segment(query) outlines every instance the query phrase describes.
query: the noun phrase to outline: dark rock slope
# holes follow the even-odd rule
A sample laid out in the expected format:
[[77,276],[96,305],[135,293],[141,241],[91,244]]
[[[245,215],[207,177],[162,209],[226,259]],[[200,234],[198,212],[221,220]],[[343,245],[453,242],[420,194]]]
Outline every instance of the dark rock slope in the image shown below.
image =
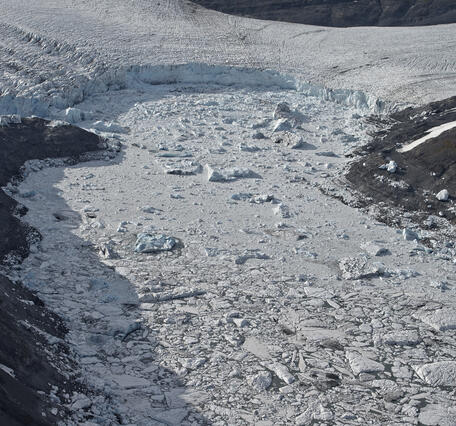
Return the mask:
[[[74,389],[74,382],[71,378],[73,367],[67,353],[67,349],[63,341],[66,331],[61,319],[46,309],[43,302],[19,283],[14,283],[0,273],[0,425],[55,425],[65,414],[65,410],[57,401],[63,401],[63,394]],[[75,162],[84,152],[98,150],[105,145],[98,136],[69,125],[55,127],[49,126],[49,122],[38,118],[18,120],[5,126],[0,126],[0,187],[6,185],[10,179],[21,177],[21,168],[25,161],[32,159],[43,159],[51,157],[71,157]],[[38,233],[27,226],[17,217],[26,212],[25,208],[21,206],[0,189],[0,266],[25,257],[28,253],[30,234],[39,237]],[[52,399],[48,397],[53,388],[55,395]]]
[[214,9],[225,13],[256,18],[314,25],[342,27],[357,26],[410,26],[443,24],[456,22],[456,1],[450,0],[316,0],[193,0],[193,2],[207,8]]
[[[60,387],[55,396],[62,397],[62,391],[68,391],[72,388],[71,383],[55,366],[60,366],[59,370],[69,370],[68,359],[66,355],[67,349],[64,344],[60,343],[66,332],[61,320],[46,309],[41,300],[19,284],[15,284],[0,274],[0,306],[1,310],[0,323],[0,363],[10,369],[0,368],[0,424],[9,426],[18,425],[39,425],[56,424],[57,419],[63,414],[61,407],[38,393],[41,391],[48,395],[52,385]],[[56,342],[51,345],[47,336],[51,337]],[[61,412],[54,411],[55,415],[50,411],[54,408]]]
[[[381,216],[386,220],[399,225],[401,216],[394,209],[400,208],[411,218],[432,229],[436,222],[429,219],[430,215],[436,218],[443,217],[456,224],[456,128],[448,130],[407,152],[400,153],[401,147],[426,135],[428,130],[446,123],[456,121],[456,96],[418,108],[409,108],[390,116],[392,125],[385,130],[379,131],[370,143],[358,152],[359,156],[352,164],[346,177],[352,186],[362,194],[358,202],[364,207],[374,204],[382,208]],[[435,195],[445,189],[450,193],[449,201],[439,201]],[[397,170],[393,173],[379,167],[386,164],[393,160],[397,165]]]

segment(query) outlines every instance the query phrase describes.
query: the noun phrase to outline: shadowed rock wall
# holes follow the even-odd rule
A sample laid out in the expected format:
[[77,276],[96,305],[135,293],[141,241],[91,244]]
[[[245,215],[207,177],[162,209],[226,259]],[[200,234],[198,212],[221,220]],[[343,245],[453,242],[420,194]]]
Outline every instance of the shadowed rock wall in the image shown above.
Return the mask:
[[[49,400],[47,396],[53,387],[58,386],[58,397],[74,389],[74,384],[70,376],[73,367],[67,355],[67,348],[63,340],[66,330],[62,320],[58,316],[47,310],[42,301],[19,283],[14,283],[0,273],[0,425],[10,426],[23,425],[55,425],[65,414],[66,409],[59,404]],[[88,151],[100,150],[104,142],[96,135],[70,125],[52,127],[49,122],[38,118],[26,119],[0,126],[0,187],[5,186],[11,178],[20,178],[21,168],[25,161],[33,159],[43,159],[53,157],[72,157],[76,162],[80,155]],[[27,256],[29,252],[29,238],[31,233],[40,235],[17,217],[26,213],[26,209],[0,189],[0,265],[6,262],[12,254],[17,261]],[[55,366],[61,366],[61,372]]]

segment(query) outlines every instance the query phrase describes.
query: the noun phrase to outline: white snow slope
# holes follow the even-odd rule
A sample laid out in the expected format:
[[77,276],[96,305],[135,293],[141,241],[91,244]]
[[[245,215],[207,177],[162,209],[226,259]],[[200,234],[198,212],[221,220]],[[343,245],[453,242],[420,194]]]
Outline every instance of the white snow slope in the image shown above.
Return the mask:
[[[0,113],[33,114],[70,121],[123,143],[120,156],[62,168],[60,162],[30,162],[23,183],[7,190],[30,209],[25,218],[44,235],[24,263],[7,272],[12,278],[21,280],[68,322],[68,341],[81,365],[81,380],[92,391],[68,396],[71,415],[63,424],[185,425],[198,424],[242,425],[335,424],[456,424],[455,251],[452,241],[427,248],[418,240],[436,237],[431,231],[400,232],[322,193],[340,183],[348,154],[368,141],[372,128],[363,118],[370,113],[386,111],[397,104],[422,103],[456,94],[455,27],[332,29],[234,18],[177,1],[114,0],[0,1],[0,58],[1,82]],[[172,251],[141,253],[134,251],[138,234],[172,237],[177,244]],[[451,199],[443,208],[454,208]]]

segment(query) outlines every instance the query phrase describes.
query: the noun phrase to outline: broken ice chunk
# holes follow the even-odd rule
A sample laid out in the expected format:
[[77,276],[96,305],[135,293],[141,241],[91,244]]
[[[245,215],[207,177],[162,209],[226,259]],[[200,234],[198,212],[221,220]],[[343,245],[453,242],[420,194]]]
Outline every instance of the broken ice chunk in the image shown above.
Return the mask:
[[206,363],[206,359],[204,358],[198,357],[200,358],[184,358],[180,360],[179,361],[183,367],[188,369],[191,370],[195,370],[202,366]]
[[206,168],[209,182],[228,182],[243,178],[261,178],[261,176],[249,169],[245,168],[237,168],[237,167],[229,169],[221,170],[215,170],[210,166],[206,164]]
[[147,233],[140,233],[137,238],[135,246],[135,252],[142,253],[153,253],[161,251],[168,251],[173,249],[177,243],[175,238],[164,235],[154,235]]
[[143,206],[145,207],[141,207],[140,210],[141,211],[144,213],[155,214],[160,215],[160,210],[151,206]]
[[456,409],[455,407],[436,404],[428,404],[421,409],[418,418],[419,424],[431,426],[452,426],[456,424]]
[[263,391],[267,389],[271,386],[272,382],[272,377],[269,371],[264,371],[248,378],[248,381],[251,386],[255,388],[259,391]]
[[233,322],[237,327],[241,328],[245,327],[249,325],[249,321],[247,319],[243,318],[233,318]]
[[231,196],[231,199],[237,201],[244,201],[249,200],[252,196],[252,194],[250,193],[236,193]]
[[120,222],[117,228],[117,232],[122,233],[128,232],[128,229],[125,227],[130,223],[127,221],[124,221]]
[[384,247],[381,246],[380,243],[374,242],[366,242],[361,245],[361,248],[365,250],[366,252],[372,256],[383,256],[389,254],[390,254],[389,250]]
[[239,150],[242,152],[257,152],[261,150],[259,147],[251,145],[247,145],[242,143],[239,146]]
[[291,215],[290,214],[288,206],[284,205],[285,204],[279,203],[273,210],[274,214],[279,216],[283,218],[290,218]]
[[276,107],[274,112],[273,115],[273,119],[276,120],[281,118],[285,118],[290,116],[291,112],[291,108],[287,102],[280,102]]
[[418,375],[421,379],[427,383],[432,386],[445,386],[452,387],[456,386],[456,361],[442,361],[438,362],[425,364],[419,367],[415,370]]
[[166,174],[175,175],[185,176],[194,175],[200,173],[201,169],[201,165],[195,161],[185,160],[178,160],[176,161],[171,161],[163,164],[163,169]]
[[414,346],[418,344],[421,340],[417,332],[413,330],[400,330],[377,336],[374,340],[376,344],[383,343],[388,345],[407,346]]
[[258,195],[252,196],[250,200],[251,203],[260,204],[261,204],[274,201],[274,196],[270,194],[260,194]]
[[386,170],[390,173],[394,173],[396,172],[398,167],[396,162],[394,161],[389,161],[389,162],[380,166],[379,165],[379,169]]
[[402,397],[404,393],[402,389],[392,380],[381,379],[372,381],[372,386],[377,389],[378,392],[383,396],[384,400],[389,402],[397,400]]
[[302,137],[288,131],[275,132],[275,133],[271,138],[274,143],[278,144],[282,144],[292,149],[296,149],[307,150],[316,149],[315,146],[304,141]]
[[107,243],[103,243],[99,245],[99,254],[103,257],[107,259],[114,259],[116,256],[115,252],[113,248],[114,242],[112,241],[108,241]]
[[435,329],[439,331],[443,331],[456,329],[456,311],[452,309],[444,308],[438,310],[415,315],[422,321]]
[[412,241],[414,240],[418,240],[420,239],[418,234],[415,232],[407,228],[406,228],[404,229],[403,229],[402,233],[404,240]]
[[280,119],[278,119],[275,123],[273,129],[273,133],[287,131],[292,129],[293,127],[292,123],[288,119],[284,118]]
[[265,139],[265,135],[261,132],[256,132],[252,135],[252,139]]
[[102,121],[97,121],[93,124],[93,128],[97,130],[102,132],[117,133],[127,133],[127,130],[121,126],[112,122],[105,123]]
[[449,193],[448,190],[444,189],[437,193],[436,198],[440,201],[448,201],[449,197]]
[[282,380],[286,383],[289,384],[293,383],[295,380],[294,376],[289,372],[288,368],[284,365],[279,363],[276,363],[271,366],[272,371],[276,374],[278,378]]
[[386,170],[390,173],[395,173],[397,171],[397,167],[398,167],[396,162],[394,161],[390,161],[387,165]]
[[347,351],[346,356],[353,373],[357,375],[361,373],[370,373],[383,372],[385,367],[381,364],[357,352],[353,351]]
[[367,259],[363,258],[348,257],[340,260],[339,264],[339,268],[341,272],[342,278],[349,280],[356,280],[366,278],[372,278],[381,275],[385,273],[385,269],[382,263],[376,262],[370,266],[367,262]]
[[245,251],[244,251],[243,255],[239,256],[235,259],[235,264],[240,265],[241,265],[245,264],[247,260],[252,259],[268,260],[270,257],[264,253],[258,250],[247,250]]

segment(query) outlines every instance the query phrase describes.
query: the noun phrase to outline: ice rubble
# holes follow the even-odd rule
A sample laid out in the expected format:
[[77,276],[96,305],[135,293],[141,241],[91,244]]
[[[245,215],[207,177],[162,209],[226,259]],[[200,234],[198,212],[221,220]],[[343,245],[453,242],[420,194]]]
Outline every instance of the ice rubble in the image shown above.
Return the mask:
[[[272,144],[269,139],[255,139],[255,146],[245,143],[246,137],[235,128],[248,122],[250,130],[260,125],[272,129],[273,124],[265,118],[257,123],[251,118],[252,105],[257,101],[241,97],[237,93],[224,105],[227,111],[234,101],[240,110],[242,102],[251,102],[240,124],[230,117],[217,117],[217,132],[236,140],[234,154],[229,144],[218,147],[210,147],[206,164],[214,164],[218,167],[206,166],[210,182],[227,182],[222,185],[204,182],[205,187],[239,194],[232,201],[251,201],[238,209],[241,217],[250,218],[243,208],[258,209],[267,219],[255,220],[242,230],[248,237],[248,248],[229,252],[219,248],[206,250],[208,256],[202,260],[198,258],[198,245],[207,244],[206,232],[213,228],[222,231],[229,226],[217,220],[214,225],[204,224],[212,214],[198,213],[194,225],[182,225],[199,207],[187,208],[184,216],[178,216],[178,210],[163,209],[171,214],[157,214],[155,210],[142,209],[141,213],[166,221],[172,221],[174,215],[180,220],[170,224],[173,229],[183,227],[178,231],[187,238],[183,257],[177,260],[176,239],[163,233],[139,233],[134,250],[132,246],[134,241],[128,240],[128,253],[123,245],[130,236],[126,225],[133,229],[138,222],[122,220],[116,244],[96,241],[105,261],[115,264],[115,270],[126,277],[141,281],[145,266],[150,265],[170,277],[177,276],[181,283],[172,289],[166,284],[145,282],[141,289],[144,293],[136,300],[133,294],[122,294],[122,288],[129,289],[129,283],[121,279],[86,280],[83,276],[75,287],[79,296],[85,294],[90,303],[90,312],[83,314],[92,329],[100,330],[100,342],[115,336],[121,348],[108,362],[100,362],[100,353],[83,354],[82,361],[88,371],[97,371],[91,380],[109,384],[115,391],[114,398],[128,397],[125,389],[136,393],[130,397],[145,406],[136,407],[133,402],[122,407],[126,417],[133,419],[154,415],[145,402],[151,400],[164,409],[156,417],[171,416],[171,422],[177,423],[189,414],[186,406],[171,395],[176,389],[167,390],[154,385],[162,374],[162,367],[149,363],[153,353],[168,348],[182,348],[179,356],[165,354],[162,359],[170,363],[173,370],[189,378],[188,383],[198,389],[203,389],[199,380],[210,380],[210,386],[224,386],[215,399],[219,406],[223,398],[236,398],[240,395],[224,385],[227,381],[232,385],[241,374],[234,369],[229,371],[234,364],[231,359],[220,365],[217,356],[224,360],[226,347],[232,352],[236,362],[246,369],[248,379],[239,382],[244,395],[248,396],[251,387],[265,392],[272,387],[274,380],[281,383],[278,391],[290,407],[287,399],[301,394],[297,385],[303,382],[318,389],[336,386],[354,374],[364,381],[372,372],[386,378],[383,360],[374,361],[371,355],[355,350],[346,350],[345,359],[336,352],[347,347],[347,337],[355,333],[361,342],[370,342],[377,334],[372,331],[384,314],[365,315],[344,291],[337,291],[336,296],[322,286],[313,286],[311,280],[284,277],[286,264],[299,261],[299,267],[311,268],[318,277],[327,266],[317,258],[325,251],[332,249],[325,243],[314,252],[313,241],[322,238],[334,240],[334,231],[324,235],[319,226],[326,214],[327,205],[303,217],[303,205],[298,205],[301,195],[306,208],[312,208],[315,195],[303,175],[315,183],[318,179],[327,177],[329,166],[319,162],[321,155],[336,161],[342,157],[343,133],[341,129],[311,133],[313,145],[304,143],[301,138],[280,134],[283,143]],[[272,98],[303,95],[315,101],[325,100],[352,107],[352,111],[344,108],[342,128],[355,129],[359,120],[353,111],[359,108],[363,113],[385,111],[386,106],[361,92],[327,89],[299,81],[278,72],[197,64],[185,64],[175,66],[140,66],[114,70],[86,80],[81,77],[80,84],[76,89],[68,90],[57,101],[44,97],[22,104],[19,97],[12,101],[13,107],[41,109],[42,113],[62,118],[62,112],[83,101],[90,92],[103,93],[110,87],[144,90],[144,85],[172,85],[182,91],[183,85],[216,85],[220,88],[226,88],[227,98],[235,91],[258,90],[265,99],[273,93]],[[176,178],[188,181],[181,186],[186,190],[184,200],[192,198],[195,206],[203,206],[207,201],[207,195],[193,180],[200,177],[187,172],[190,166],[199,166],[187,159],[187,154],[171,144],[167,151],[145,149],[134,163],[139,164],[151,155],[166,174],[153,175],[154,184],[163,179],[167,185]],[[380,277],[383,266],[375,263],[371,265],[364,258],[348,258],[341,266],[342,278],[349,280],[370,280]],[[248,357],[241,350],[244,340],[252,331],[268,341],[267,347],[273,354],[270,359],[259,361]],[[311,318],[297,319],[299,330],[295,339],[299,349],[291,345],[294,327],[280,323],[275,314],[290,304],[297,311],[302,308],[302,300]],[[159,322],[145,325],[118,312],[112,305],[122,303],[137,307],[146,319],[149,314],[159,316]],[[184,128],[199,127],[200,131],[211,132],[211,117],[195,122],[193,112],[200,104],[190,102],[178,113],[187,117]],[[163,138],[157,135],[159,117],[146,114],[145,120],[154,120],[153,132],[147,133],[140,127],[132,127],[145,139],[128,147],[128,152],[133,153],[144,144],[147,149],[148,139]],[[308,418],[331,419],[334,412],[320,404],[295,418],[296,423],[300,424]],[[292,109],[283,105],[283,98],[277,105],[272,118],[287,120],[291,128],[297,127],[291,117]],[[219,220],[227,210],[227,194],[212,198],[216,191],[208,193]],[[385,333],[384,340],[376,339],[377,344],[383,342],[389,347],[410,343],[405,337],[395,333]],[[285,195],[286,204],[270,196],[252,195],[280,191],[280,184],[292,188],[296,197]],[[270,236],[279,236],[287,243],[277,247],[271,246],[271,254],[255,248],[256,244],[271,244]],[[84,211],[87,222],[82,227],[89,233],[98,232],[93,221],[101,219],[91,211]],[[100,131],[119,131],[122,136],[126,134],[123,127],[116,128],[99,122],[92,126]],[[303,220],[313,228],[314,234],[295,231],[296,221]],[[193,351],[201,346],[201,342],[209,344],[216,343],[220,354],[203,351]],[[71,112],[71,119],[80,120],[85,119],[84,104]],[[80,198],[85,201],[94,187],[85,184],[70,191],[84,191]],[[121,124],[137,126],[137,114],[133,110]],[[337,322],[347,328],[347,332],[336,330],[332,318],[333,311],[337,317]],[[72,301],[65,297],[64,309],[79,311],[79,307],[73,308]],[[331,149],[313,153],[313,148],[327,143]],[[202,298],[193,304],[173,303],[197,297]],[[46,263],[39,273],[60,268]],[[147,163],[146,176],[138,172],[137,179],[145,178],[151,169],[152,161]],[[324,133],[332,140],[316,139],[315,133]],[[92,401],[75,402],[75,408],[83,408]],[[365,322],[359,326],[350,323],[355,316]],[[364,296],[363,304],[370,303],[372,295]],[[104,373],[103,367],[112,368],[112,376]],[[195,140],[186,141],[186,146],[197,146]],[[235,129],[231,134],[223,130],[223,126]],[[330,279],[336,279],[337,263],[332,258],[336,270]],[[283,315],[288,324],[294,316],[290,315]],[[232,155],[241,155],[234,161],[226,160]],[[173,126],[164,112],[164,123]],[[163,144],[168,144],[172,133],[168,133]],[[375,256],[377,249],[369,247],[368,252]],[[215,238],[213,243],[223,248],[222,242]],[[260,172],[266,183],[261,183],[256,169]],[[328,359],[341,370],[329,367]],[[331,314],[324,316],[322,312],[329,307]],[[150,336],[152,327],[162,327],[154,333]],[[211,101],[204,99],[204,106],[212,106]],[[283,164],[283,168],[276,170],[271,166]],[[175,101],[167,112],[176,110]],[[311,163],[302,160],[301,156],[308,156]],[[163,198],[158,192],[154,196],[162,202]],[[210,156],[225,157],[219,162]],[[214,404],[209,406],[215,411],[221,409]],[[309,148],[305,152],[289,148]],[[153,349],[156,338],[160,349]],[[258,154],[261,161],[251,159]],[[362,291],[356,287],[357,298]],[[156,253],[146,257],[141,253]],[[183,308],[184,312],[181,317],[178,310]],[[304,243],[302,235],[309,235]],[[170,309],[164,302],[172,302]],[[273,206],[263,203],[278,202]],[[81,343],[81,349],[86,350],[85,344]],[[79,270],[81,265],[71,265]],[[127,167],[134,167],[126,160]],[[324,374],[331,374],[330,381]],[[270,404],[277,407],[277,400]],[[266,267],[267,262],[275,266]],[[120,316],[119,323],[113,321]],[[206,310],[204,316],[199,310]],[[279,342],[282,348],[275,348]],[[312,345],[318,345],[316,352]],[[128,169],[128,177],[133,169]],[[93,180],[103,181],[102,177]],[[320,352],[323,347],[325,355]]]
[[13,114],[9,115],[1,115],[0,118],[0,126],[7,126],[11,124],[20,124],[21,122],[21,116],[17,114]]
[[[170,423],[181,424],[192,408],[173,396],[179,384],[165,381],[163,365],[173,371],[186,386],[185,394],[197,391],[212,395],[201,408],[211,421],[230,418],[238,425],[240,407],[254,407],[258,394],[268,399],[258,410],[264,418],[301,424],[309,419],[330,418],[403,420],[409,416],[389,405],[403,391],[405,408],[413,420],[419,415],[411,400],[419,386],[427,386],[434,402],[439,397],[450,399],[414,374],[411,365],[422,365],[443,359],[432,351],[432,359],[422,350],[434,332],[421,317],[416,319],[409,314],[424,302],[417,296],[403,295],[411,287],[413,295],[423,278],[415,279],[415,269],[432,260],[424,249],[409,259],[408,252],[417,248],[417,243],[403,239],[400,233],[366,219],[363,215],[319,193],[318,181],[337,176],[347,146],[354,146],[364,126],[350,109],[331,103],[323,104],[327,128],[323,128],[320,99],[299,97],[296,91],[245,91],[234,86],[211,93],[178,85],[171,87],[146,86],[154,96],[137,105],[124,101],[125,92],[106,94],[110,101],[126,102],[126,112],[117,122],[132,132],[121,135],[125,142],[125,158],[102,167],[66,169],[64,179],[53,169],[30,175],[18,193],[58,191],[55,201],[82,213],[85,218],[76,233],[102,251],[104,265],[84,258],[90,251],[64,229],[65,221],[56,223],[52,213],[63,210],[63,205],[38,205],[34,199],[22,199],[30,209],[28,221],[44,227],[46,253],[28,259],[24,267],[34,270],[34,283],[46,279],[66,292],[47,294],[65,314],[73,317],[87,380],[97,388],[108,385],[113,403],[99,403],[111,416],[113,404],[123,400],[118,409],[129,423],[169,416]],[[251,130],[260,125],[266,133],[272,130],[274,106],[286,100],[310,115],[306,137],[318,150],[296,150],[268,139],[250,139]],[[206,174],[163,174],[167,161],[194,158],[228,182],[208,182]],[[154,255],[134,252],[135,235],[148,234]],[[165,247],[167,234],[183,240],[179,250],[154,250]],[[115,294],[134,285],[137,297],[114,299]],[[76,282],[76,294],[61,271],[70,271]],[[92,399],[92,406],[74,413],[82,417],[99,407]],[[95,343],[88,346],[83,339],[87,332],[96,332]],[[443,279],[449,265],[436,267],[438,278]],[[62,256],[62,240],[69,244],[70,256]],[[261,174],[262,179],[246,179],[252,170]],[[335,164],[330,169],[322,161],[322,153]],[[367,397],[363,404],[351,404],[351,398]],[[67,294],[73,294],[77,302],[82,296],[89,305],[75,303]],[[260,147],[256,150],[239,150],[240,144]],[[285,406],[289,415],[271,412]],[[81,265],[88,265],[87,277],[81,274]],[[372,408],[389,414],[366,414]],[[127,303],[129,308],[120,313],[119,303]],[[372,260],[382,253],[384,265]],[[397,270],[404,263],[410,264],[408,271]],[[450,343],[438,349],[450,353]],[[102,229],[95,225],[98,220],[106,224]],[[118,223],[125,232],[114,232]],[[116,118],[105,114],[106,123]],[[387,257],[386,246],[395,254]],[[426,289],[441,294],[426,283]]]

